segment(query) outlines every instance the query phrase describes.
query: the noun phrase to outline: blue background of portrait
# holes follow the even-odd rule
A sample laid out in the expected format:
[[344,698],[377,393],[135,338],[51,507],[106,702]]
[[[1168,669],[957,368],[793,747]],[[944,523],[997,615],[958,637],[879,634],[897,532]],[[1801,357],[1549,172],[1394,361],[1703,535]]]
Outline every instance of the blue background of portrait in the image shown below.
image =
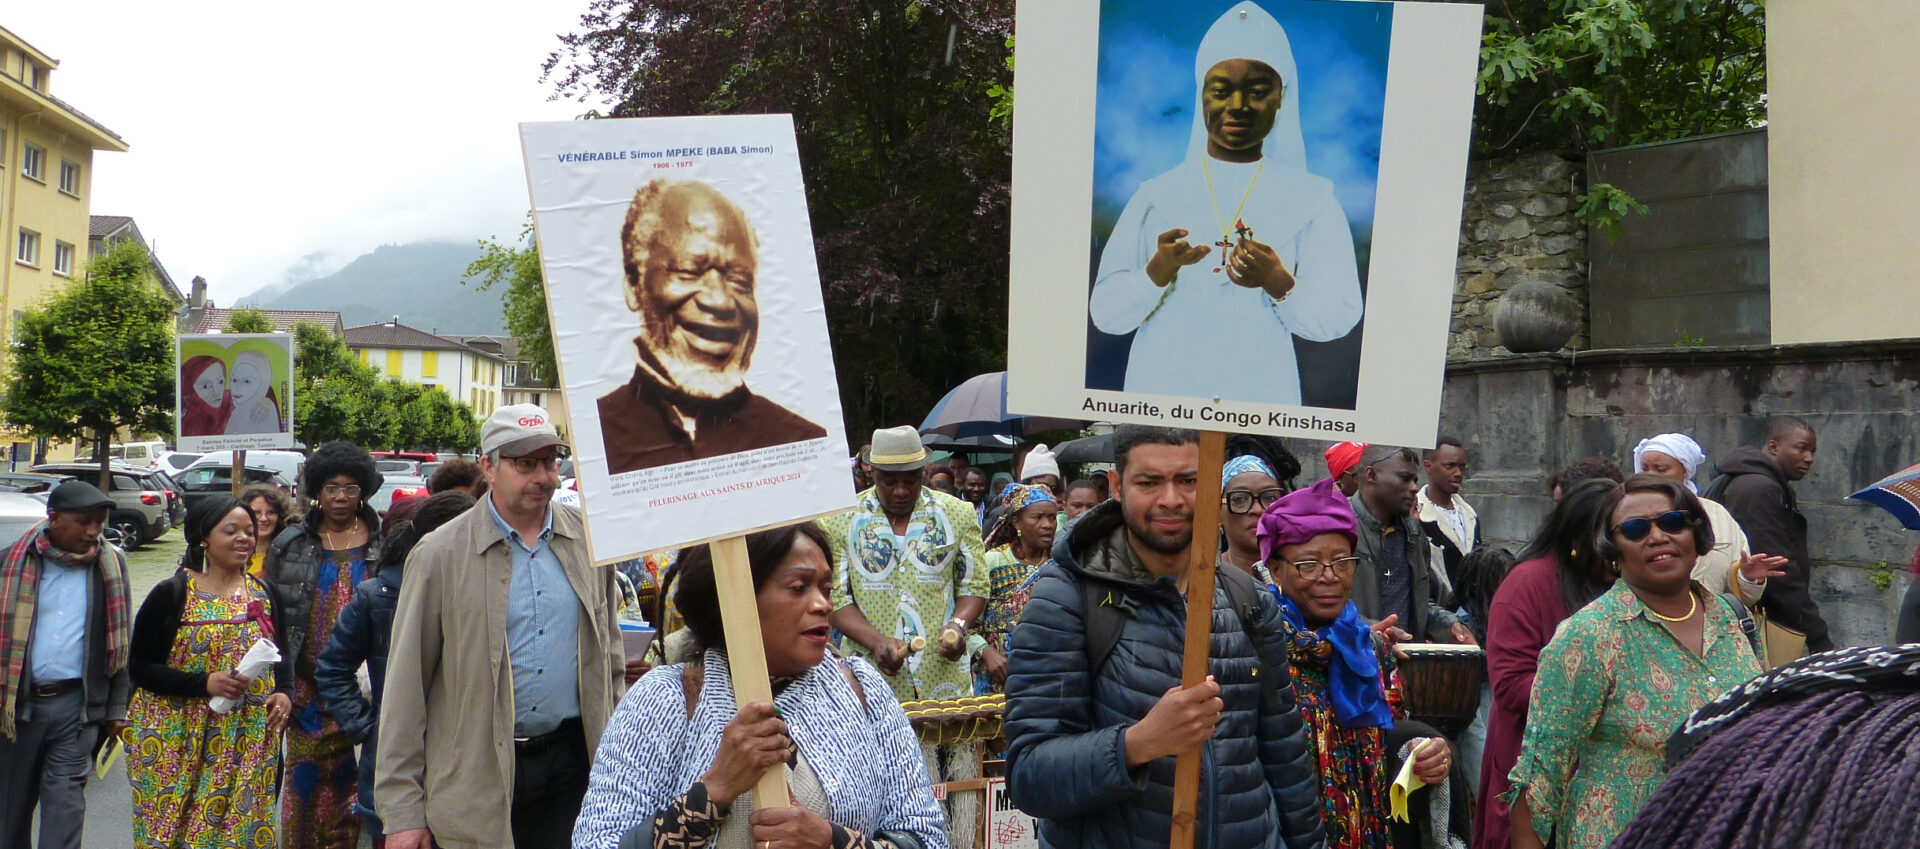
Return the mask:
[[[1177,165],[1186,157],[1197,93],[1192,64],[1200,41],[1212,24],[1239,0],[1104,0],[1101,11],[1096,106],[1090,272],[1095,272],[1114,221],[1141,183]],[[1336,2],[1332,0],[1257,0],[1286,29],[1298,69],[1302,131],[1309,171],[1331,180],[1352,227],[1362,290],[1366,290],[1387,79],[1393,7],[1388,2]],[[1347,337],[1323,344],[1294,340],[1302,374],[1302,405],[1342,409],[1354,408],[1363,320]],[[1088,321],[1087,387],[1121,390],[1132,337],[1103,334]],[[1258,363],[1257,352],[1249,352],[1249,364]]]

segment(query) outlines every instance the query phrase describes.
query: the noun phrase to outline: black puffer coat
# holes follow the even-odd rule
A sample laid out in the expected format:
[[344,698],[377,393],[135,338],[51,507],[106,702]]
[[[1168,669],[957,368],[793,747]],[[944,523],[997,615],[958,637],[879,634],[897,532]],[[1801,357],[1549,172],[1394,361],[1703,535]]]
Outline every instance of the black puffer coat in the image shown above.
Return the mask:
[[[1042,570],[1010,642],[1006,729],[1009,791],[1016,806],[1038,819],[1043,847],[1165,847],[1170,834],[1175,758],[1161,758],[1129,773],[1125,766],[1123,734],[1179,682],[1186,606],[1172,578],[1153,579],[1130,549],[1118,504],[1111,501],[1086,514],[1054,551],[1055,564]],[[1280,615],[1271,595],[1261,593],[1257,647],[1216,581],[1210,672],[1221,686],[1225,711],[1215,735],[1204,747],[1196,846],[1206,849],[1307,849],[1323,845],[1319,782],[1287,673]],[[1132,611],[1104,665],[1090,681],[1084,621],[1082,581],[1099,582]],[[1275,703],[1263,708],[1259,675],[1283,675]]]

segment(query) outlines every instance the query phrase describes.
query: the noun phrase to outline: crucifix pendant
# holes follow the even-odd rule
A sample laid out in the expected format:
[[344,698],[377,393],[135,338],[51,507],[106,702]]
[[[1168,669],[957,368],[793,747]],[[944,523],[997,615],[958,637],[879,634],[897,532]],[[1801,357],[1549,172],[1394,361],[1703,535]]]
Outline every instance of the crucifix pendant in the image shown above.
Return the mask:
[[1220,248],[1220,261],[1218,266],[1213,269],[1213,273],[1217,274],[1221,273],[1226,266],[1230,256],[1231,250],[1234,246],[1234,243],[1223,237],[1224,238],[1212,244]]

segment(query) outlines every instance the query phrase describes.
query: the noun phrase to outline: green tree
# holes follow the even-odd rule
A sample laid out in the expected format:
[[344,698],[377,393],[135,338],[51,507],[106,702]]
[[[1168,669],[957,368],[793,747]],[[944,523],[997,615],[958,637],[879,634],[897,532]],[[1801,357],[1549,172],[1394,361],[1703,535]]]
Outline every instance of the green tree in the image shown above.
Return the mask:
[[1008,129],[990,117],[1004,99],[989,88],[1011,86],[1007,41],[1012,32],[1013,0],[764,0],[752,3],[718,3],[707,0],[592,0],[576,29],[543,67],[561,96],[610,99],[616,116],[793,113],[843,409],[849,434],[918,420],[948,389],[973,375],[1005,367],[1010,167]]
[[1559,149],[1579,154],[1610,147],[1657,142],[1759,126],[1765,120],[1765,8],[1759,0],[1497,0],[1487,6],[1479,79],[1480,106],[1476,111],[1476,150],[1487,155]]
[[384,404],[385,393],[378,376],[371,368],[359,362],[340,339],[317,323],[303,321],[295,324],[295,409],[294,430],[297,438],[311,448],[332,440],[348,440],[369,448],[382,447],[390,429],[390,411]]
[[135,241],[117,241],[86,265],[86,274],[30,308],[18,319],[12,363],[0,407],[8,424],[39,436],[62,439],[91,438],[105,487],[108,466],[107,445],[121,427],[136,433],[172,434],[175,391],[174,308],[152,276],[152,261],[145,247]]
[[467,266],[462,282],[475,284],[484,292],[503,282],[506,287],[502,295],[503,314],[509,334],[516,340],[520,358],[532,364],[536,377],[545,380],[555,379],[558,374],[547,308],[544,282],[537,245],[531,244],[532,227],[530,219],[520,234],[520,243],[528,247],[516,247],[491,239],[479,242],[483,255]]
[[254,306],[242,306],[234,309],[231,313],[225,331],[229,333],[275,333],[275,325],[262,310]]

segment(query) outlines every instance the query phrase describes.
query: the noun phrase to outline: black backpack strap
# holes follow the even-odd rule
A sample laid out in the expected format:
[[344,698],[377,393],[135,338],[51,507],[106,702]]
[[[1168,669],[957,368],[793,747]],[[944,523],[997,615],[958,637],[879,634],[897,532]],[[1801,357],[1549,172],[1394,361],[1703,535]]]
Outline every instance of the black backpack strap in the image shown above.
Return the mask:
[[1731,474],[1723,472],[1716,475],[1700,493],[1701,497],[1716,501],[1723,501],[1725,492],[1733,478]]
[[1259,662],[1254,673],[1259,679],[1263,705],[1269,712],[1280,710],[1280,683],[1283,676],[1275,667],[1276,663],[1282,664],[1278,670],[1286,670],[1284,656],[1270,657],[1269,646],[1263,645],[1258,629],[1261,611],[1259,595],[1264,591],[1251,576],[1236,567],[1217,568],[1217,577],[1223,584],[1232,606],[1241,621],[1243,629],[1256,652]]
[[1113,651],[1127,619],[1131,618],[1133,604],[1124,591],[1103,582],[1090,580],[1083,575],[1079,578],[1083,600],[1083,620],[1085,631],[1085,651],[1088,663],[1089,689],[1091,693],[1091,680],[1096,676]]

